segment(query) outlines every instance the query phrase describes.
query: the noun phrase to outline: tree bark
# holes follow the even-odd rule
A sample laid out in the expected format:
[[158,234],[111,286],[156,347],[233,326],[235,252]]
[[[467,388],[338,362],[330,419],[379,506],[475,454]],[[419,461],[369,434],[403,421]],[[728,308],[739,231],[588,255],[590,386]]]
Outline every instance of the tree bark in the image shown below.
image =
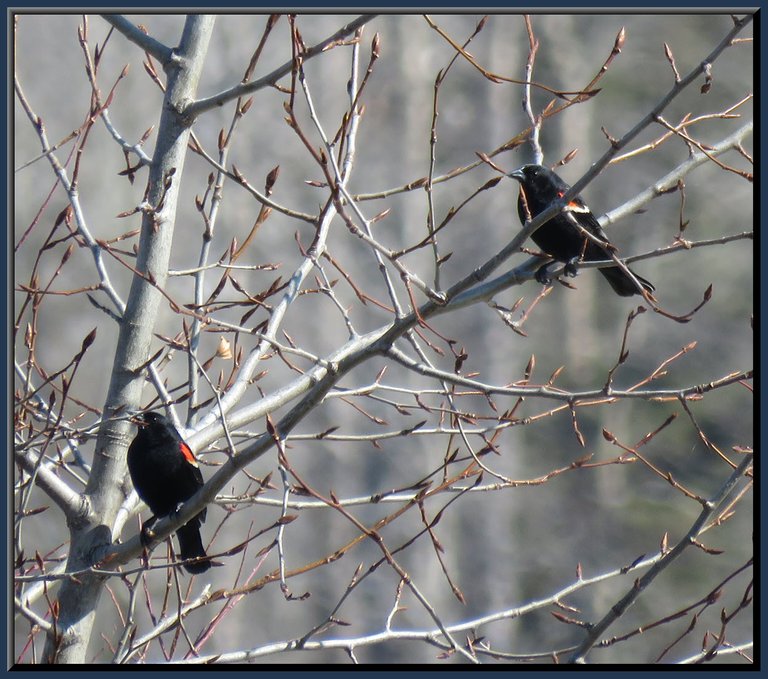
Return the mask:
[[[126,451],[129,440],[129,422],[125,419],[113,419],[113,414],[139,407],[144,377],[142,368],[149,355],[153,328],[161,298],[160,292],[143,277],[135,274],[121,324],[102,424],[97,439],[91,473],[78,514],[69,518],[71,544],[67,570],[75,571],[91,566],[94,552],[112,542],[112,524],[125,494],[121,490],[126,471]],[[150,275],[161,288],[166,280],[175,220],[176,208],[191,121],[184,116],[185,106],[194,100],[215,17],[194,15],[187,19],[179,46],[163,66],[167,75],[166,93],[158,131],[157,142],[149,172],[149,189],[143,214],[139,249],[136,266],[139,272]],[[54,632],[47,640],[44,660],[49,663],[84,663],[104,579],[89,573],[62,583]]]

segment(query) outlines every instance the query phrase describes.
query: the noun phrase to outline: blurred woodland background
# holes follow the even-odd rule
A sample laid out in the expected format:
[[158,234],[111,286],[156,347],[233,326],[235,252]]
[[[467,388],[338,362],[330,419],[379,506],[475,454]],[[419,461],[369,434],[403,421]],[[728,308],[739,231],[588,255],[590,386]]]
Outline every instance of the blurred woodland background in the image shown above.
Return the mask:
[[[751,132],[754,53],[750,25],[660,113],[664,121],[648,124],[581,193],[597,216],[614,213],[694,157],[739,134],[729,151],[698,164],[666,191],[605,226],[621,257],[657,252],[631,266],[655,284],[659,314],[641,297],[619,298],[593,268],[544,290],[530,275],[485,301],[435,314],[393,344],[433,376],[385,354],[366,356],[286,435],[282,466],[276,445],[232,476],[209,507],[202,538],[223,565],[193,579],[178,568],[143,571],[138,557],[104,580],[85,657],[90,663],[205,659],[285,663],[564,662],[637,581],[683,538],[752,450],[753,202]],[[532,159],[522,83],[533,37],[538,41],[530,90],[544,160],[572,185],[675,86],[674,67],[685,78],[735,29],[731,15],[531,15],[504,15],[378,15],[302,65],[306,91],[290,70],[272,85],[203,111],[195,120],[180,185],[167,282],[153,323],[149,354],[167,393],[147,379],[138,406],[162,410],[169,398],[208,480],[234,453],[216,425],[219,395],[226,394],[260,340],[249,332],[275,330],[274,338],[232,409],[242,416],[229,432],[238,451],[266,432],[265,413],[256,409],[351,340],[394,323],[393,293],[405,316],[428,298],[371,240],[401,255],[396,262],[433,290],[447,290],[502,250],[519,231],[516,184],[478,157],[484,153],[506,173]],[[41,14],[16,16],[13,194],[15,401],[15,663],[39,663],[58,630],[60,579],[39,576],[64,571],[73,517],[34,471],[43,467],[77,495],[85,492],[113,369],[120,311],[105,292],[94,247],[118,296],[129,298],[148,174],[135,153],[124,153],[101,114],[130,146],[151,130],[141,148],[152,158],[164,98],[162,66],[101,17]],[[589,663],[749,662],[752,654],[752,470],[739,475],[694,540],[593,643]],[[196,94],[202,100],[238,85],[256,53],[251,81],[261,79],[357,17],[318,15],[217,15]],[[344,204],[357,233],[338,214],[330,224],[324,250],[293,294],[285,285],[303,265],[332,192],[312,150],[333,139],[351,107],[350,82],[356,48],[361,110]],[[187,17],[157,14],[125,17],[169,48],[178,45]],[[129,541],[147,516],[126,482],[113,484],[126,517],[112,540]],[[73,203],[54,174],[28,110],[41,118],[50,147],[78,189]],[[307,391],[278,398],[268,417],[277,423]],[[645,392],[639,397],[596,397],[610,378],[613,390]],[[102,109],[95,105],[85,54],[94,62]],[[557,398],[519,391],[547,384],[571,397]],[[493,277],[529,261],[528,252],[509,257]],[[180,309],[206,316],[189,359],[194,317]],[[596,84],[589,86],[611,54],[623,27],[623,43]],[[238,176],[277,206],[269,212]],[[368,241],[350,200],[371,223]],[[159,544],[149,563],[163,565],[167,547]],[[273,328],[274,311],[288,294],[285,314]],[[134,430],[113,443],[123,456]],[[682,241],[712,244],[661,252]],[[95,327],[97,336],[78,359],[85,336]],[[179,624],[181,601],[197,602]],[[195,272],[207,247],[206,275]],[[458,209],[433,239],[429,232]]]

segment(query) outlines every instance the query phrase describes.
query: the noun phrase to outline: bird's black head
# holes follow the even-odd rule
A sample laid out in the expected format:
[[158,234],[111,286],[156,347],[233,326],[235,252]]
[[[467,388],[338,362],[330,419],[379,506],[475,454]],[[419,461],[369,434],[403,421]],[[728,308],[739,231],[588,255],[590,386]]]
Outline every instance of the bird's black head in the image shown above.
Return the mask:
[[542,165],[529,164],[524,165],[510,173],[508,176],[518,181],[526,188],[534,188],[543,191],[549,189],[559,190],[568,187],[562,179],[552,171]]
[[508,176],[517,180],[522,183],[533,180],[538,174],[543,167],[539,165],[530,164],[528,165],[524,165],[511,172]]
[[151,411],[139,413],[132,418],[132,420],[140,429],[152,425],[165,425],[169,421],[162,414]]
[[534,217],[551,205],[552,202],[563,196],[570,187],[555,173],[544,166],[532,164],[524,165],[507,175],[520,183],[521,191],[518,203],[518,212],[522,223],[526,222],[530,217]]
[[150,411],[148,412],[140,413],[132,419],[133,423],[138,427],[138,431],[136,439],[142,441],[146,444],[159,444],[165,442],[173,442],[182,440],[180,435],[169,419],[159,413]]

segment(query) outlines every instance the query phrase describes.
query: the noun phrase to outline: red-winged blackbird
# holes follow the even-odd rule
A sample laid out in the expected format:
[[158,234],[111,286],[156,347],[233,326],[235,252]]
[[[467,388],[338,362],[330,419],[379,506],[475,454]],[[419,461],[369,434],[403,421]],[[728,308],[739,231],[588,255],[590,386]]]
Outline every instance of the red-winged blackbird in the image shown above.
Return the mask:
[[[577,196],[566,205],[563,210],[536,230],[531,238],[547,255],[566,264],[565,273],[575,277],[578,261],[590,262],[612,259],[608,251],[614,249],[596,218],[581,198]],[[539,165],[525,165],[508,175],[521,183],[521,190],[518,202],[518,212],[521,223],[525,224],[528,218],[534,218],[564,195],[570,186],[551,170]],[[641,293],[634,281],[618,266],[599,268],[600,273],[606,278],[615,292],[623,297]],[[546,264],[536,272],[536,280],[545,284],[549,282]],[[656,289],[651,283],[633,272],[634,276],[645,290],[651,293]],[[582,234],[576,224],[607,245],[606,249]]]
[[[139,496],[148,506],[155,516],[143,526],[144,531],[157,518],[172,514],[180,504],[192,497],[204,482],[194,454],[167,418],[155,412],[146,412],[133,419],[140,430],[128,448],[127,463],[133,484]],[[175,531],[179,541],[181,559],[187,559],[207,557],[200,535],[200,527],[206,516],[206,509]],[[187,571],[197,574],[207,571],[211,566],[209,559],[183,564]]]

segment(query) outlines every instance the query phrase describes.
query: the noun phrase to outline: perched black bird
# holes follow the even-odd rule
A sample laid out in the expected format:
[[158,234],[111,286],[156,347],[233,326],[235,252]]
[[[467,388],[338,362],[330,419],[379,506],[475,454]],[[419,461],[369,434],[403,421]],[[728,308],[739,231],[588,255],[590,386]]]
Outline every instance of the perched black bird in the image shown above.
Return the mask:
[[[144,530],[159,517],[167,516],[175,511],[179,505],[194,495],[204,482],[194,454],[167,418],[155,412],[146,412],[133,419],[139,428],[138,433],[130,445],[127,455],[127,463],[133,484],[139,496],[148,506],[155,516],[145,524]],[[205,509],[176,531],[182,560],[200,558],[201,560],[183,565],[188,572],[197,574],[207,571],[211,566],[201,539],[200,527],[206,516]]]
[[[609,252],[613,247],[594,215],[578,195],[570,201],[561,212],[536,230],[531,238],[547,255],[566,264],[565,273],[575,277],[578,261],[592,262],[611,259]],[[552,171],[542,166],[533,164],[523,166],[508,175],[522,184],[518,204],[518,213],[522,224],[535,217],[564,195],[570,186]],[[634,281],[618,266],[598,269],[618,295],[629,296],[640,293]],[[536,272],[536,279],[543,284],[549,282],[546,264]],[[645,290],[651,293],[656,289],[651,283],[633,272],[634,275]],[[608,247],[602,247],[581,233],[578,224]]]

